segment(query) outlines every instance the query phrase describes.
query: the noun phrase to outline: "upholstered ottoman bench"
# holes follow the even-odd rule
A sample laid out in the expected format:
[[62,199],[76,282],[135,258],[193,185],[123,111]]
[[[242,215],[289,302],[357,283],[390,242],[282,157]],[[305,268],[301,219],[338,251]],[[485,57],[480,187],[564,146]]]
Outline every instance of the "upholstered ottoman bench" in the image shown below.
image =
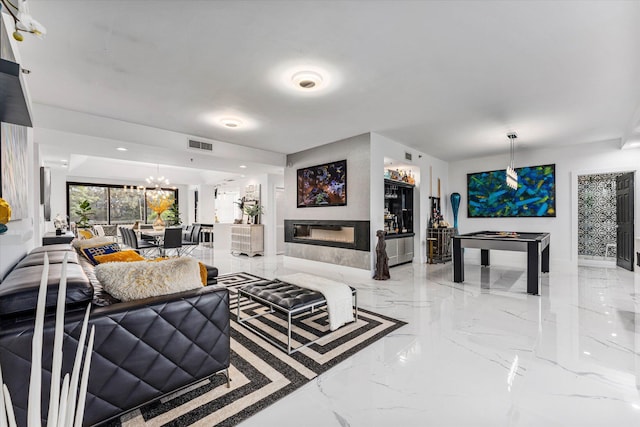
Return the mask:
[[[318,341],[321,337],[307,342],[297,347],[292,347],[292,319],[296,316],[321,309],[327,309],[327,301],[322,292],[306,288],[277,279],[257,282],[250,284],[238,289],[237,296],[237,319],[238,323],[249,329],[283,351],[291,354]],[[286,316],[287,324],[287,343],[286,347],[248,322],[252,319],[270,314],[280,312]],[[264,306],[269,308],[269,311],[245,317],[241,316],[241,297],[257,302]],[[357,298],[357,289],[349,287],[353,301],[353,311],[356,322],[358,317]]]

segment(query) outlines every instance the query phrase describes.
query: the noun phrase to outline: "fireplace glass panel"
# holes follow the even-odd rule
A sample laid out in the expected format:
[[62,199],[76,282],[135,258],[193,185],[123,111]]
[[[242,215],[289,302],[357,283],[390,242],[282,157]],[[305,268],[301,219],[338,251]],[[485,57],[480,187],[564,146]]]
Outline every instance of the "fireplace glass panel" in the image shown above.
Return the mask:
[[294,239],[321,241],[346,243],[355,244],[355,227],[349,226],[327,225],[294,224]]

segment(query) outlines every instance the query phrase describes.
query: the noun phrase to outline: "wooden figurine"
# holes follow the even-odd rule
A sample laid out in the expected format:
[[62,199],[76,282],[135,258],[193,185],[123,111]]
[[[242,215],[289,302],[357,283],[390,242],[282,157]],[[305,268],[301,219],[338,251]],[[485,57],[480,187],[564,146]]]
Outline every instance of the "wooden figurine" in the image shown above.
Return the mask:
[[386,233],[382,230],[377,230],[375,235],[379,238],[376,247],[376,257],[375,274],[373,278],[376,280],[386,280],[390,279],[389,267],[388,262],[388,256],[386,252],[386,242],[384,237]]

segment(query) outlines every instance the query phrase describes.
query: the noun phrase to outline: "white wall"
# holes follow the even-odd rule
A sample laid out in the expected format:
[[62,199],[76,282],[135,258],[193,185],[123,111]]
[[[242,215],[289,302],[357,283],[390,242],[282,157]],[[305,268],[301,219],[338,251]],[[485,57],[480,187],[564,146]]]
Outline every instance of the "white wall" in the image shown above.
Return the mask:
[[264,206],[265,212],[262,216],[262,222],[265,228],[265,253],[275,255],[277,251],[277,234],[276,230],[278,225],[276,221],[276,188],[284,186],[284,175],[267,174],[266,179],[266,186],[262,190],[262,203]]
[[[288,155],[284,176],[284,218],[288,220],[370,220],[371,187],[370,172],[371,165],[370,150],[370,134],[363,134]],[[313,166],[344,159],[347,161],[347,204],[343,206],[330,206],[297,208],[297,169]],[[324,260],[329,253],[334,254],[330,259],[344,261],[349,265],[361,268],[369,268],[371,253],[335,248],[329,248],[318,246],[310,247],[288,242],[285,246],[285,254],[289,256],[298,256],[302,258],[316,257]],[[305,251],[305,255],[301,256],[297,250]],[[349,261],[345,261],[348,256],[353,256]]]
[[184,211],[181,209],[183,209],[180,205],[180,210],[183,216],[183,223],[188,224],[193,224],[195,221],[195,192],[197,189],[197,185],[188,185],[186,195],[185,201],[186,199],[186,207]]
[[[551,255],[552,268],[563,263],[577,263],[577,176],[586,174],[627,171],[638,171],[640,167],[640,150],[636,149],[620,150],[618,141],[576,145],[530,151],[526,150],[517,150],[515,154],[515,167],[529,166],[556,163],[556,218],[467,218],[467,207],[466,174],[505,168],[509,161],[507,146],[503,155],[451,162],[449,168],[449,188],[460,193],[462,197],[458,219],[459,231],[463,233],[486,230],[551,232]],[[492,263],[510,265],[523,262],[525,255],[503,251],[500,257],[492,257]],[[636,236],[640,234],[639,210],[640,200],[640,183],[636,172],[635,191],[635,212]],[[465,258],[479,264],[479,250],[465,251]]]
[[27,169],[28,211],[27,217],[23,219],[13,220],[7,223],[8,231],[0,236],[0,279],[28,252],[36,246],[39,246],[41,241],[40,218],[35,216],[40,214],[39,193],[39,158],[34,149],[32,129],[27,128]]
[[[363,134],[292,154],[287,155],[287,165],[284,176],[285,198],[285,219],[295,219],[370,220],[370,134]],[[325,163],[347,159],[347,206],[339,206],[302,208],[297,208],[297,169]]]
[[198,186],[198,223],[213,224],[215,217],[215,198],[214,200],[215,187],[212,185],[199,184]]

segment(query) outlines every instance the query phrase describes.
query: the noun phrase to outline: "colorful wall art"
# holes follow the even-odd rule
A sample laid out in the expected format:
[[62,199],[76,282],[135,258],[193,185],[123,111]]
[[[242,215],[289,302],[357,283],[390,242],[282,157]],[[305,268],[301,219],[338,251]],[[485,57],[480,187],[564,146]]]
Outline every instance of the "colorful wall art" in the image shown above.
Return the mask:
[[509,188],[506,184],[505,170],[500,170],[467,174],[468,217],[556,217],[555,197],[556,191],[555,164],[545,165],[516,168],[518,176],[518,186],[516,190]]
[[347,169],[346,160],[342,160],[334,162],[300,169],[297,170],[297,207],[339,206],[346,205],[347,199],[347,184],[346,177]]
[[27,127],[5,123],[1,123],[0,142],[0,196],[8,202],[12,209],[12,220],[24,219],[28,217],[28,184],[27,180],[28,176],[27,161]]

